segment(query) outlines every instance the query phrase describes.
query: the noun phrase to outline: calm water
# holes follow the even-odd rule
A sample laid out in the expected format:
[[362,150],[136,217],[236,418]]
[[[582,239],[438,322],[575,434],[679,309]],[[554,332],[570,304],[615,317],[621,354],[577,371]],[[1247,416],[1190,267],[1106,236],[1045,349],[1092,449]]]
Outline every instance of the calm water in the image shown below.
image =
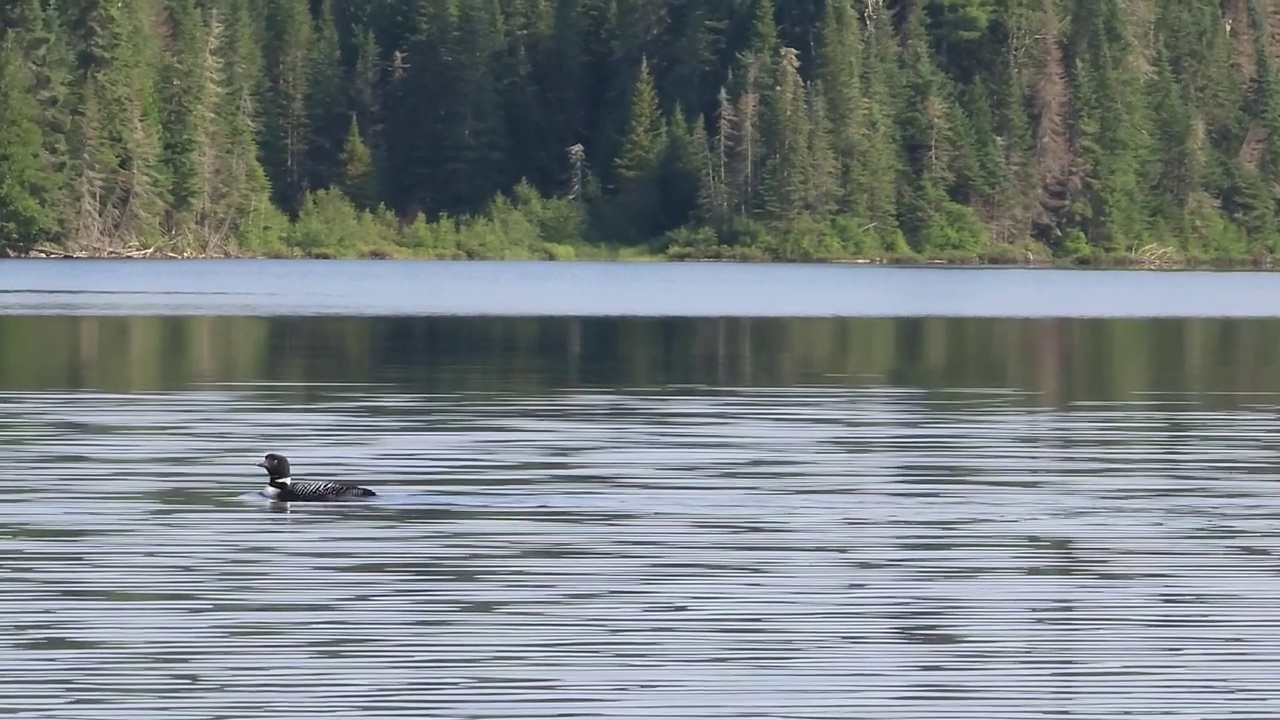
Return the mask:
[[889,317],[1276,317],[1280,310],[1280,272],[1208,272],[1090,271],[1012,268],[900,268],[883,266],[697,263],[608,263],[255,260],[155,260],[143,266],[116,260],[27,260],[0,262],[0,314],[147,315],[506,316]]
[[[619,306],[597,301],[619,270],[543,265],[535,285],[561,268],[586,291],[562,313],[520,312],[512,298],[537,296],[504,265],[424,264],[438,278],[494,272],[487,293],[427,284],[401,317],[362,274],[399,263],[209,264],[216,276],[185,284],[198,296],[171,293],[165,263],[0,263],[0,601],[0,716],[18,718],[438,717],[443,718],[1273,718],[1280,661],[1280,493],[1276,481],[1280,391],[1280,304],[1267,299],[1280,275],[1045,273],[1048,300],[1002,314],[947,283],[1023,283],[1028,271],[936,271],[940,286],[922,285],[916,270],[685,265],[668,276],[648,265],[628,280]],[[382,493],[374,503],[276,507],[255,495],[264,480],[252,463],[273,449],[291,456],[297,476],[355,479]],[[897,317],[833,317],[833,273],[900,290]],[[767,301],[738,294],[717,318],[698,305],[670,314],[654,308],[773,277],[786,312],[757,312]],[[1057,310],[1072,277],[1084,308],[1100,307],[1090,288],[1134,293],[1153,318]],[[283,270],[287,299],[237,296],[236,267]],[[948,303],[954,317],[920,317],[919,307]],[[1200,286],[1202,313],[1189,312],[1188,287]],[[308,272],[324,290],[297,289]],[[682,283],[707,272],[699,291]]]

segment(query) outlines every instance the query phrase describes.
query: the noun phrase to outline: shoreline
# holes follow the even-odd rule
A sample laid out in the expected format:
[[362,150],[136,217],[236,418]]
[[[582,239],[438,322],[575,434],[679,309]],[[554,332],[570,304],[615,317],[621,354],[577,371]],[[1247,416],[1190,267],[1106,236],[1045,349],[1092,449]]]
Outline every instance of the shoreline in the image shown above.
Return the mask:
[[156,247],[74,251],[40,245],[23,253],[8,252],[0,255],[0,260],[348,260],[476,262],[620,262],[770,264],[868,265],[902,267],[1008,268],[1039,269],[1190,271],[1196,270],[1273,272],[1280,269],[1271,256],[1222,257],[1153,261],[1127,254],[1103,255],[1080,260],[1034,257],[1015,262],[1008,251],[984,258],[977,254],[927,255],[905,254],[868,257],[835,257],[810,259],[730,256],[671,256],[666,253],[647,251],[642,248],[618,248],[614,253],[599,247],[585,247],[586,253],[568,258],[539,257],[461,256],[452,253],[422,254],[361,253],[348,255],[295,253],[179,254]]

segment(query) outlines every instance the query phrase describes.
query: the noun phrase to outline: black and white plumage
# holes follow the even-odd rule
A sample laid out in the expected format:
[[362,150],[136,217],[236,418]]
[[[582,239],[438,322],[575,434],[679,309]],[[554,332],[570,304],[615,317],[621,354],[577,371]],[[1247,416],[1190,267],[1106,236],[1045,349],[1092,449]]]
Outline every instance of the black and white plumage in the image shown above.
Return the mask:
[[375,491],[352,484],[328,481],[301,481],[292,479],[289,461],[284,456],[277,453],[269,453],[256,465],[265,469],[268,474],[268,482],[262,493],[271,500],[280,502],[319,501],[331,501],[376,496]]

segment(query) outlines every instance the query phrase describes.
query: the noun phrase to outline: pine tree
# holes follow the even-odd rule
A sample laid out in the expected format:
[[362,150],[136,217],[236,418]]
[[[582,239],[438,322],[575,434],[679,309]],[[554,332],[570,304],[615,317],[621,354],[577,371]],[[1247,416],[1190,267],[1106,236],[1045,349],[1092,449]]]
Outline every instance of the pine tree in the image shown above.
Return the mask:
[[39,0],[10,0],[0,5],[0,40],[6,39],[11,35],[17,35],[20,49],[25,49],[25,40],[43,29],[43,11]]
[[819,33],[816,62],[824,96],[822,104],[827,116],[826,122],[830,127],[832,151],[839,166],[839,207],[842,212],[862,218],[867,216],[865,197],[867,180],[864,170],[869,141],[865,107],[867,100],[861,88],[861,29],[851,0],[827,0]]
[[[218,208],[217,220],[220,224],[210,233],[211,237],[233,238],[240,247],[250,248],[269,242],[268,235],[274,231],[271,207],[271,189],[267,174],[259,157],[258,137],[263,127],[257,100],[265,82],[258,32],[260,27],[253,18],[249,0],[227,0],[223,12],[217,14],[209,35],[215,43],[219,72],[217,84],[222,90],[216,98],[217,125],[221,130],[221,157],[217,181],[209,183],[212,190],[211,205]],[[225,23],[216,18],[225,18]]]
[[514,184],[515,180],[506,162],[510,149],[506,144],[507,131],[502,113],[502,101],[498,92],[495,59],[501,50],[502,38],[501,18],[496,0],[475,0],[462,5],[451,29],[444,76],[456,88],[454,100],[441,108],[439,177],[441,181],[436,197],[441,206],[466,211],[478,211],[505,185]]
[[767,75],[771,70],[772,64],[779,55],[781,48],[778,36],[778,29],[776,21],[776,10],[773,0],[753,0],[754,13],[751,28],[751,38],[749,48],[749,55],[762,63],[760,70]]
[[556,166],[564,149],[585,142],[587,135],[587,118],[590,112],[583,99],[590,93],[585,81],[591,74],[583,48],[586,20],[583,0],[555,0],[551,33],[541,62],[535,63],[530,80],[543,90],[538,108],[545,131],[545,142],[539,162],[541,173],[528,173],[535,176],[541,175],[545,184],[552,187],[558,186],[560,175],[547,169]]
[[667,124],[665,146],[657,181],[661,195],[661,222],[655,224],[659,233],[689,223],[697,212],[699,203],[700,174],[706,169],[709,158],[705,126],[699,117],[686,117],[679,106]]
[[380,52],[376,37],[371,30],[365,29],[359,33],[358,38],[356,62],[351,76],[349,106],[356,115],[361,127],[367,129],[372,135],[381,131],[382,112]]
[[736,153],[736,135],[738,123],[734,106],[725,87],[721,86],[717,99],[717,109],[714,117],[715,133],[708,159],[708,165],[702,176],[700,191],[700,209],[704,220],[718,226],[725,226],[738,205],[735,201],[733,183],[734,161]]
[[72,215],[71,240],[74,245],[100,250],[136,243],[152,244],[159,239],[161,217],[167,202],[161,163],[160,123],[154,98],[156,67],[154,35],[145,32],[137,1],[103,2],[99,0],[84,0],[70,24],[73,39],[78,45],[75,86],[70,94],[76,110],[69,119],[68,146]]
[[1086,168],[1092,213],[1084,231],[1092,244],[1110,252],[1133,247],[1145,239],[1146,225],[1144,214],[1145,193],[1141,181],[1141,171],[1148,158],[1150,133],[1141,91],[1142,85],[1131,59],[1132,43],[1117,0],[1074,0],[1070,43],[1077,67],[1072,89],[1077,101],[1076,129],[1080,136]]
[[339,159],[343,147],[349,110],[347,102],[349,94],[343,89],[346,82],[341,61],[339,38],[334,16],[332,0],[321,0],[321,13],[315,21],[307,56],[305,96],[307,139],[306,165],[308,178],[307,186],[314,188],[330,187],[341,174]]
[[1157,46],[1154,62],[1155,73],[1149,82],[1153,112],[1162,119],[1157,137],[1158,161],[1153,164],[1154,176],[1150,180],[1161,190],[1158,202],[1167,218],[1171,218],[1186,210],[1191,196],[1196,190],[1196,183],[1201,174],[1198,141],[1192,108],[1173,72],[1168,54],[1161,43]]
[[543,191],[552,192],[559,179],[539,171],[539,166],[546,164],[553,148],[547,141],[552,133],[548,117],[542,110],[541,88],[534,80],[534,64],[539,60],[551,20],[542,17],[541,0],[529,0],[529,6],[510,11],[511,17],[503,21],[501,11],[496,12],[502,35],[492,53],[491,68],[499,106],[496,124],[501,126],[503,136],[499,142],[502,156],[498,164],[504,176],[493,180],[498,188],[510,186],[515,178],[522,178]]
[[806,139],[806,155],[807,165],[804,170],[807,181],[805,205],[810,216],[821,219],[830,216],[834,211],[840,195],[840,179],[841,169],[834,148],[834,143],[829,114],[824,105],[821,84],[811,84],[807,89],[806,96],[808,135]]
[[44,10],[38,0],[19,0],[8,5],[0,18],[0,42],[12,42],[21,63],[20,73],[29,79],[29,98],[33,104],[30,117],[40,131],[44,167],[58,181],[58,192],[49,194],[45,207],[57,213],[65,212],[64,194],[67,172],[67,139],[72,105],[69,85],[73,71],[73,54],[67,46],[68,38],[55,9]]
[[162,137],[164,158],[170,180],[167,232],[174,233],[189,232],[193,214],[204,193],[205,169],[202,164],[210,121],[207,115],[211,90],[205,66],[207,43],[199,11],[192,0],[166,0],[166,13],[168,30],[165,62],[162,67],[160,86],[163,92],[165,112]]
[[762,142],[762,98],[767,96],[765,89],[769,86],[769,80],[761,76],[761,64],[749,58],[744,65],[745,78],[733,113],[737,120],[737,125],[732,134],[735,140],[732,169],[727,180],[728,193],[741,215],[751,215],[762,205],[757,196],[761,189],[761,178],[764,165],[765,151]]
[[[1186,250],[1231,254],[1280,248],[1280,66],[1268,2],[1189,0],[628,0],[97,0],[0,2],[7,104],[0,111],[5,227],[35,223],[37,240],[95,253],[165,244],[164,251],[214,254],[277,249],[283,223],[310,189],[337,186],[361,208],[385,206],[401,220],[483,213],[525,177],[544,194],[571,195],[592,236],[630,244],[650,241],[681,223],[708,225],[725,241],[778,250],[829,221],[861,251],[870,232],[883,250],[899,251],[906,236],[923,252],[979,251],[986,242],[1020,245],[1031,237],[1071,258],[1184,240]],[[787,242],[760,243],[753,233],[778,232]]]
[[927,22],[931,43],[937,50],[937,55],[952,77],[967,82],[984,73],[996,57],[988,51],[991,25],[1001,16],[996,0],[927,0],[923,9]]
[[264,92],[260,102],[263,117],[262,152],[265,167],[270,178],[275,202],[288,212],[296,211],[308,186],[308,148],[311,135],[307,104],[312,28],[306,0],[268,0],[266,5],[265,74]]
[[357,208],[369,210],[377,206],[379,196],[374,165],[372,155],[362,139],[357,120],[353,113],[349,126],[349,129],[340,160],[342,168],[341,189]]
[[0,253],[21,253],[35,245],[51,241],[58,235],[60,228],[55,210],[59,179],[45,164],[40,130],[36,121],[38,107],[32,98],[33,80],[25,67],[17,38],[11,34],[0,40]]
[[618,186],[622,192],[628,192],[645,183],[656,167],[664,149],[664,127],[656,91],[646,58],[641,63],[632,94],[630,114],[626,134],[621,151],[615,162]]
[[631,88],[634,82],[634,69],[639,58],[624,59],[617,56],[621,45],[618,0],[584,0],[582,38],[580,42],[583,65],[582,94],[583,126],[589,137],[585,144],[591,150],[590,159],[597,174],[607,182],[612,173],[612,165],[619,152],[626,127]]
[[615,0],[618,31],[614,56],[617,61],[623,64],[631,64],[641,57],[652,63],[652,58],[666,58],[672,50],[664,42],[670,19],[668,12],[669,0]]
[[902,175],[906,162],[901,129],[896,120],[902,101],[900,94],[903,85],[900,67],[899,46],[895,43],[889,10],[883,6],[882,0],[868,1],[862,45],[861,80],[860,86],[863,99],[861,110],[865,124],[861,157],[853,190],[856,198],[853,206],[865,212],[870,227],[886,238],[893,238],[898,228],[898,198]]
[[381,169],[383,181],[381,185],[390,205],[408,219],[423,212],[434,214],[449,208],[439,207],[435,197],[440,162],[439,123],[444,107],[456,102],[454,94],[460,89],[449,85],[442,56],[453,20],[445,7],[434,1],[425,0],[414,5],[415,11],[411,18],[403,18],[401,24],[412,30],[404,46],[390,45],[384,103],[386,120],[383,141],[385,162]]
[[955,115],[952,111],[950,93],[951,85],[934,63],[927,36],[923,10],[914,4],[908,12],[904,24],[903,62],[906,91],[906,100],[898,117],[911,176],[910,184],[903,190],[908,199],[902,210],[902,224],[915,248],[920,251],[938,250],[929,245],[928,238],[932,230],[941,220],[948,189],[956,179],[953,163],[956,158],[956,144],[953,139]]
[[705,3],[700,0],[677,0],[670,3],[670,34],[672,38],[669,53],[670,58],[663,85],[666,90],[664,96],[670,99],[674,104],[699,113],[705,109],[707,98],[703,91],[710,79],[707,69],[714,66],[716,60],[713,33],[716,25],[710,21]]
[[1032,57],[1030,38],[1027,46],[1013,48],[998,64],[992,80],[993,94],[991,101],[994,123],[993,128],[998,184],[991,194],[989,216],[992,225],[993,241],[1008,244],[1022,243],[1032,237],[1034,215],[1040,194],[1035,157],[1036,148],[1030,119],[1026,110],[1030,97],[1027,86],[1030,73],[1018,66],[1017,57]]
[[642,238],[661,225],[659,218],[660,200],[658,182],[660,163],[666,150],[666,138],[665,125],[647,60],[642,60],[632,93],[627,131],[620,153],[615,161],[617,200],[623,219],[622,228],[629,227]]
[[785,226],[794,223],[806,214],[810,183],[809,172],[813,165],[809,150],[810,142],[809,113],[806,100],[806,89],[800,75],[798,52],[792,48],[784,47],[779,51],[777,84],[775,90],[768,96],[767,123],[763,137],[765,152],[762,174],[762,208],[767,218],[779,221]]

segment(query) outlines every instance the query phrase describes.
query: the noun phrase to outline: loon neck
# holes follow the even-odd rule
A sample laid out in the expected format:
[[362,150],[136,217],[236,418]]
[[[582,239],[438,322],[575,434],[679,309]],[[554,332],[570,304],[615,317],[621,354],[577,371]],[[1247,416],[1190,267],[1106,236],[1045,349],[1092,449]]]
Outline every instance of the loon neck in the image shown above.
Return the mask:
[[292,481],[290,476],[279,478],[269,478],[268,483],[269,486],[276,487],[282,489],[289,487]]

